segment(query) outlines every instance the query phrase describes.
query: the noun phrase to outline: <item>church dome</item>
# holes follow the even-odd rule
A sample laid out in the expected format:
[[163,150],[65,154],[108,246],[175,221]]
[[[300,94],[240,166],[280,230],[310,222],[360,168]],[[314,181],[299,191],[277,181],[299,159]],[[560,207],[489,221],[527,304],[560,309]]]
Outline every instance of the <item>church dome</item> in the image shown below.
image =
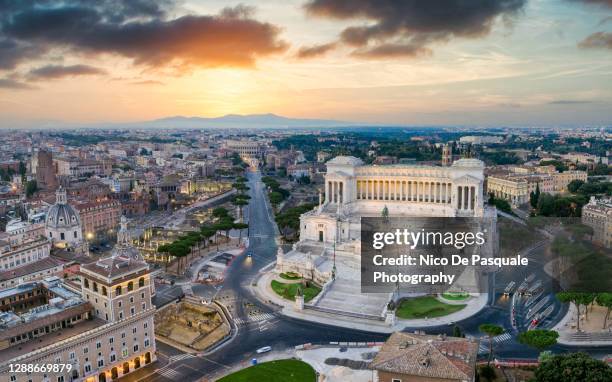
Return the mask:
[[56,202],[47,212],[45,224],[46,228],[57,229],[72,228],[81,226],[81,221],[78,213],[72,206],[68,204],[65,190],[61,186],[56,193]]

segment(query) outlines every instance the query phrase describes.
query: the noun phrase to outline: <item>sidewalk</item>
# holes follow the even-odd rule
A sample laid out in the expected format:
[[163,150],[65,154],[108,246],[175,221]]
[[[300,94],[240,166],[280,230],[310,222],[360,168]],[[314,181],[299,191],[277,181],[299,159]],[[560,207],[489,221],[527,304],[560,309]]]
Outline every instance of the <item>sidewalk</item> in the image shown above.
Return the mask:
[[437,318],[404,320],[406,319],[397,319],[395,325],[390,326],[383,321],[362,319],[346,316],[332,314],[319,311],[306,309],[300,311],[295,309],[293,302],[285,299],[275,293],[270,286],[271,281],[276,277],[273,271],[269,271],[256,278],[257,286],[251,286],[251,290],[255,296],[265,303],[270,303],[282,307],[280,313],[288,317],[312,322],[364,331],[383,333],[390,333],[403,330],[407,327],[412,328],[425,328],[434,326],[447,325],[470,317],[476,314],[486,306],[488,298],[488,294],[484,293],[475,298],[471,299],[467,307],[462,310],[446,316]]
[[[576,306],[570,302],[570,306],[566,314],[551,330],[555,330],[559,333],[559,337],[557,341],[560,344],[570,346],[602,346],[607,347],[612,345],[612,341],[608,340],[596,340],[574,339],[572,335],[577,335],[581,337],[588,337],[590,334],[597,335],[597,333],[609,333],[603,329],[599,332],[577,332],[573,325],[575,324],[576,310]],[[581,321],[581,328],[582,326],[582,319]]]

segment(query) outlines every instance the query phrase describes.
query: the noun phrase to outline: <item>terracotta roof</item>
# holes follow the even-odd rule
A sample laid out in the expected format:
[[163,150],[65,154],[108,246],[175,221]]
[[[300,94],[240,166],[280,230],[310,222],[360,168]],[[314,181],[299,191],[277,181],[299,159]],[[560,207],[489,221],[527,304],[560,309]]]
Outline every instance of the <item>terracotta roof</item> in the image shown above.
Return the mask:
[[44,258],[17,268],[0,272],[0,281],[8,280],[30,274],[39,272],[48,269],[54,268],[64,263],[62,261],[48,257]]
[[111,279],[128,274],[132,274],[137,271],[142,270],[148,270],[148,266],[146,262],[125,256],[112,256],[87,264],[81,266],[81,270],[86,270],[92,272],[105,278],[109,278]]
[[412,334],[401,332],[396,332],[388,339],[370,365],[372,369],[393,373],[424,377],[457,380],[473,380],[475,364],[478,348],[478,341],[461,338],[429,335]]

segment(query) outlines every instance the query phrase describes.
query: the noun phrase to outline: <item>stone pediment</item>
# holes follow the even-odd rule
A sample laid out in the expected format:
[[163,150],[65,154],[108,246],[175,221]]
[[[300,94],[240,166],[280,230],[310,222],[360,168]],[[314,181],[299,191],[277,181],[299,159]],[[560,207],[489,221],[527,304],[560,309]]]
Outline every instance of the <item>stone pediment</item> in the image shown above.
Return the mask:
[[462,175],[456,178],[453,178],[453,183],[456,185],[460,184],[471,185],[477,184],[481,182],[481,180],[477,178],[470,175]]

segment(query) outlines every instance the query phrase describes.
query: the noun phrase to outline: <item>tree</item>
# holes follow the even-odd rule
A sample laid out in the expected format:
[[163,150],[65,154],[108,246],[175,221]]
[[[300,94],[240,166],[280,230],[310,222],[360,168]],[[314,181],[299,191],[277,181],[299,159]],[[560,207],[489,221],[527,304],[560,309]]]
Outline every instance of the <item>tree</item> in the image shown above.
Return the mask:
[[274,191],[270,193],[269,196],[270,203],[276,206],[281,203],[284,198],[282,194],[276,191]]
[[578,352],[574,353],[561,354],[553,356],[541,363],[535,371],[535,382],[555,382],[559,381],[568,382],[603,382],[612,380],[612,368],[608,366],[605,362],[595,359],[584,353]]
[[540,195],[540,193],[539,182],[536,186],[536,190],[530,194],[530,204],[534,209],[537,208],[538,202]]
[[31,180],[26,183],[25,192],[26,190],[26,197],[31,197],[38,189],[36,180]]
[[500,326],[493,324],[486,323],[479,326],[479,331],[487,335],[489,339],[489,355],[487,365],[490,365],[493,355],[493,338],[504,333],[504,328]]
[[205,240],[205,243],[207,243],[209,239],[215,235],[216,231],[216,229],[212,227],[208,226],[201,226],[200,231],[200,232],[202,236]]
[[585,182],[581,180],[575,179],[570,182],[567,187],[568,191],[569,191],[573,193],[579,192],[578,191]]
[[569,292],[560,292],[556,294],[557,299],[561,302],[568,303],[574,303],[576,307],[576,311],[577,331],[580,331],[580,306],[589,304],[593,301],[594,297],[591,293],[587,293],[575,292],[567,291]]
[[239,210],[239,215],[241,219],[242,217],[242,215],[243,207],[249,204],[250,203],[246,200],[241,198],[236,198],[231,202],[236,206],[237,206]]
[[605,293],[601,293],[597,294],[596,299],[597,304],[607,309],[603,322],[603,329],[606,329],[608,320],[612,309],[612,293],[608,292],[603,292]]
[[521,343],[536,349],[541,352],[550,347],[556,344],[559,336],[558,332],[552,330],[540,329],[536,329],[520,333],[517,340]]
[[218,207],[214,209],[213,209],[212,213],[213,217],[220,218],[228,216],[229,213],[228,212],[224,207]]
[[244,223],[234,223],[233,225],[233,229],[235,229],[239,231],[239,240],[238,244],[240,245],[241,242],[242,232],[243,229],[247,229],[249,226],[248,224]]

